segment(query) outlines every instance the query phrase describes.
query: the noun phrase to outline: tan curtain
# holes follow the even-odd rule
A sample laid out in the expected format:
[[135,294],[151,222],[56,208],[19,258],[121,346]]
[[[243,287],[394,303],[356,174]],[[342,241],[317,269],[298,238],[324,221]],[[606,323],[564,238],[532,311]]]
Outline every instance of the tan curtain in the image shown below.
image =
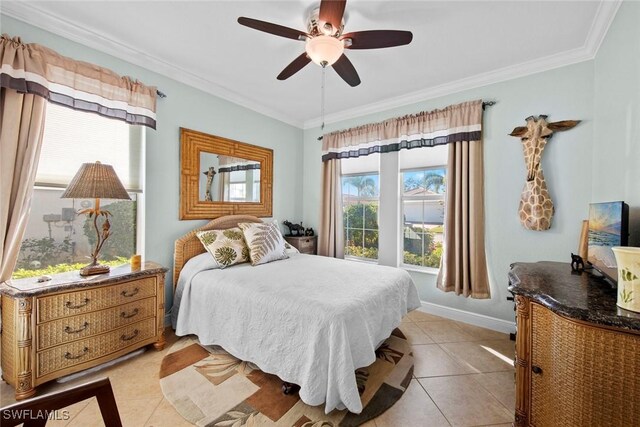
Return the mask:
[[323,162],[322,173],[323,173],[322,186],[321,219],[318,248],[318,254],[338,258],[344,258],[344,239],[341,183],[341,163],[339,159],[335,159]]
[[16,90],[21,93],[36,94],[52,102],[78,110],[93,112],[108,117],[122,120],[132,124],[144,125],[156,129],[156,107],[157,93],[155,87],[147,86],[128,77],[122,77],[110,70],[99,66],[65,57],[46,47],[36,44],[23,44],[19,37],[11,38],[4,33],[0,38],[0,86]]
[[32,94],[22,94],[12,89],[0,88],[0,183],[0,258],[0,282],[10,279],[16,263],[29,214],[31,199],[40,152],[44,127],[46,104],[46,99]]
[[[490,289],[486,263],[484,232],[483,145],[481,138],[477,140],[459,141],[449,144],[449,154],[447,166],[445,214],[445,233],[441,266],[437,281],[437,285],[441,290],[475,298],[490,298]],[[467,121],[482,120],[481,104],[475,108],[469,109]]]

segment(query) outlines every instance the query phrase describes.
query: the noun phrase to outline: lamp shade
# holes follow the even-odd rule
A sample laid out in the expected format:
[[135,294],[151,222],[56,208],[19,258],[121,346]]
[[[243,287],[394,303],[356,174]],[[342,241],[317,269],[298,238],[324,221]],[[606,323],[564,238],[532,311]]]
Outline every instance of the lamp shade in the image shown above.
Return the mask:
[[116,199],[123,199],[130,200],[130,197],[111,165],[103,164],[98,161],[94,163],[83,163],[82,165],[60,198],[80,198],[89,199],[93,198]]

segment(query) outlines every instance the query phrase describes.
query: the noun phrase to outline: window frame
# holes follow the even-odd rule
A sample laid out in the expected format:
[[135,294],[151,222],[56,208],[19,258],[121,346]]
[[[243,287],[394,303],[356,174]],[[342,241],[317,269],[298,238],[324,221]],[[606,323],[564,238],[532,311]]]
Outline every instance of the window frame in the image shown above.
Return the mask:
[[[381,174],[379,170],[377,171],[367,172],[349,173],[340,175],[341,202],[343,215],[344,215],[344,193],[342,193],[343,182],[343,178],[347,177],[367,176],[376,175],[378,178],[377,194],[376,199],[378,208],[376,214],[376,222],[378,225],[378,229],[370,229],[364,228],[364,217],[363,220],[363,239],[365,231],[374,231],[378,232],[378,238],[379,240],[380,228],[379,220],[380,218],[380,180]],[[377,258],[370,258],[346,254],[346,243],[347,239],[345,237],[344,259],[354,261],[375,264],[379,264],[379,254]],[[347,225],[343,222],[343,231],[348,238]]]
[[[435,170],[445,170],[445,180],[449,169],[446,164],[442,165],[438,165],[425,167],[399,169],[398,204],[399,213],[398,220],[398,267],[410,271],[415,271],[435,275],[439,274],[441,268],[430,267],[404,263],[404,237],[405,215],[404,202],[408,200],[427,201],[434,200],[426,198],[428,196],[404,196],[404,183],[403,174],[406,172],[413,172]],[[446,222],[446,185],[445,192],[442,193],[442,198],[437,200],[441,200],[445,207],[444,214],[444,218]]]

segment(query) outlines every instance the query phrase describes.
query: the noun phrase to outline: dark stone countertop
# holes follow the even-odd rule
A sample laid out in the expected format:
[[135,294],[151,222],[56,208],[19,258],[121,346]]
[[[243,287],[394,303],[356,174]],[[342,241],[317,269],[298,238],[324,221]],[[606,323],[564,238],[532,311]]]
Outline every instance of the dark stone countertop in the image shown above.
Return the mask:
[[573,273],[569,263],[543,261],[535,263],[514,263],[509,274],[509,290],[514,294],[524,296],[548,308],[559,315],[600,325],[640,332],[640,314],[620,308],[616,305],[617,299],[617,290],[612,288],[609,283],[590,277],[589,273]]
[[143,262],[141,269],[132,271],[129,264],[124,264],[116,267],[112,267],[109,273],[99,275],[85,276],[80,276],[79,271],[68,272],[51,275],[52,280],[40,283],[37,282],[38,277],[10,280],[6,282],[0,283],[0,294],[4,294],[16,298],[38,296],[51,293],[63,291],[68,291],[104,285],[120,281],[158,274],[159,273],[164,273],[168,270],[159,264],[151,261]]

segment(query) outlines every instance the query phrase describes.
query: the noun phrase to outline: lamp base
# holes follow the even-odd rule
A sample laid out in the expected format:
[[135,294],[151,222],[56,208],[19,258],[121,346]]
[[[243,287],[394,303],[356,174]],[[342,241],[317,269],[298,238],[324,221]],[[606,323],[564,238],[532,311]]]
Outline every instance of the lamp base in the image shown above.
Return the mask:
[[107,273],[110,271],[110,267],[106,265],[96,264],[91,264],[84,267],[80,270],[80,275],[82,276],[86,276],[102,274]]

